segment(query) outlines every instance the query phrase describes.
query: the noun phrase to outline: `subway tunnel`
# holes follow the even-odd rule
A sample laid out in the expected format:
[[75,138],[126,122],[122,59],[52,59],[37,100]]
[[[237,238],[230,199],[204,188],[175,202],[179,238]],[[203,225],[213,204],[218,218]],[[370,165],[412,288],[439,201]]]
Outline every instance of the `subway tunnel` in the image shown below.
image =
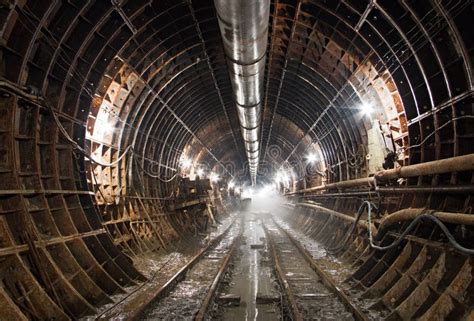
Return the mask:
[[473,0],[227,0],[0,0],[0,320],[192,320],[474,320],[474,97]]

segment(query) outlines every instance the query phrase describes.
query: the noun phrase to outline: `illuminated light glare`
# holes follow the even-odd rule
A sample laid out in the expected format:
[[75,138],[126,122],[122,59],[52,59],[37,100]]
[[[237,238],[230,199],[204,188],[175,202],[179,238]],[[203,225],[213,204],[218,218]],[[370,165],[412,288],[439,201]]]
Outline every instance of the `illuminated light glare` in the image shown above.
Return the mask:
[[211,181],[212,182],[217,182],[219,179],[219,175],[215,173],[211,173],[209,176],[209,178]]
[[115,126],[110,123],[106,122],[101,122],[103,123],[99,126],[98,126],[103,135],[110,134],[108,133],[113,133],[115,129]]
[[311,153],[307,155],[306,158],[307,162],[311,164],[315,163],[317,160],[317,155],[313,153]]
[[199,169],[196,171],[196,175],[200,177],[201,179],[203,177],[204,173],[203,169]]
[[275,178],[275,181],[278,183],[289,183],[289,177],[287,173],[282,171],[281,171],[279,172],[278,172]]
[[241,194],[241,198],[251,198],[254,194],[254,190],[251,188],[247,188],[243,189],[243,190]]
[[374,109],[372,105],[368,103],[363,103],[361,106],[361,108],[364,114],[368,115],[372,113]]
[[264,186],[258,190],[258,194],[256,194],[260,197],[265,197],[271,194],[273,191],[272,185],[266,185]]
[[192,161],[186,157],[182,157],[180,161],[181,166],[186,169],[191,167],[192,165]]
[[235,187],[235,183],[233,182],[229,182],[228,184],[228,188],[231,189]]

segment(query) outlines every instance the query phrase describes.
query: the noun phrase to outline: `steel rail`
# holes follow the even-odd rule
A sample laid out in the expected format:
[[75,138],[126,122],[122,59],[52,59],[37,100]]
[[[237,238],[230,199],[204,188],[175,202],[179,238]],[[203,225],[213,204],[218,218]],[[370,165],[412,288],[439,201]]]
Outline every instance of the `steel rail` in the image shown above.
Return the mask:
[[267,237],[271,250],[272,256],[279,281],[286,293],[287,298],[292,315],[292,320],[297,321],[303,321],[303,318],[297,304],[295,295],[292,290],[286,277],[286,275],[283,271],[281,267],[280,261],[277,253],[275,243],[271,234],[263,223],[263,228]]
[[[211,249],[227,235],[237,219],[235,219],[222,233],[213,239],[203,248],[196,254],[167,281],[151,294],[150,295],[140,296],[139,306],[134,308],[132,312],[125,316],[121,316],[120,319],[125,321],[138,320],[142,314],[150,305],[153,301],[161,297],[170,291],[171,291],[178,281],[183,278],[188,271]],[[123,303],[129,297],[137,292],[152,280],[156,275],[155,273],[149,280],[143,283],[137,288],[130,292],[127,296],[99,315],[95,317],[95,320],[115,320],[118,316],[112,313],[106,314],[111,311]],[[124,310],[122,305],[121,311]]]
[[239,245],[243,230],[242,226],[239,234],[234,240],[229,251],[226,255],[224,259],[221,263],[219,270],[212,283],[201,305],[201,307],[193,320],[200,321],[204,320],[207,312],[218,287],[230,261],[238,245]]
[[357,320],[362,321],[368,321],[369,319],[362,311],[360,308],[351,301],[346,293],[339,287],[328,273],[316,262],[308,251],[292,236],[284,229],[278,224],[272,216],[272,220],[279,230],[283,232],[287,237],[303,256],[306,261],[314,271],[318,274],[322,281],[325,286],[337,295],[342,302],[350,311]]

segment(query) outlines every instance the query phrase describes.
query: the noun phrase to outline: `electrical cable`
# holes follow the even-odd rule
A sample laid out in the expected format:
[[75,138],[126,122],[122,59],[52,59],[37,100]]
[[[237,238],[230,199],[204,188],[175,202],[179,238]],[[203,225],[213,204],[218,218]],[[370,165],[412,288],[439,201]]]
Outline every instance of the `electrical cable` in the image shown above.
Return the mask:
[[[334,247],[327,248],[328,251],[333,252],[337,252],[341,250],[345,247],[347,242],[354,233],[356,229],[357,224],[363,214],[366,207],[374,206],[375,209],[375,205],[372,203],[368,201],[364,201],[359,208],[357,212],[356,217],[351,227],[346,234],[343,243]],[[368,228],[370,231],[371,227],[371,226],[369,222],[369,226]]]
[[97,178],[94,170],[91,165],[91,175],[95,185],[96,186],[99,193],[102,197],[106,205],[114,205],[115,203],[115,196],[111,196],[113,197],[113,201],[107,200],[107,199],[100,188],[100,186],[98,183]]
[[[25,92],[23,90],[12,85],[7,82],[1,81],[0,85],[7,88],[24,97],[36,101],[40,101],[44,103],[44,104],[50,112],[55,122],[58,129],[64,138],[72,145],[73,149],[78,151],[82,155],[93,163],[105,167],[111,167],[116,165],[130,152],[135,154],[131,145],[128,146],[117,159],[109,163],[102,162],[95,159],[83,148],[75,141],[71,137],[67,131],[61,123],[57,114],[53,107],[47,102],[45,98]],[[137,162],[138,166],[150,177],[159,179],[162,183],[169,183],[177,177],[177,173],[169,179],[163,179],[158,175],[153,174],[147,171]]]
[[[117,121],[134,130],[142,136],[163,144],[177,153],[182,154],[183,152],[152,135],[145,133],[141,130],[131,125],[126,121],[123,120],[113,112],[103,105],[101,110],[105,111],[109,115],[116,119]],[[72,75],[69,65],[71,64],[70,61],[76,60],[72,58],[64,51],[58,51],[57,57],[61,59],[63,63],[58,59],[55,64],[66,73]],[[77,77],[79,80],[78,84],[92,100],[96,98],[93,92],[94,88],[86,88],[89,84],[86,77],[76,69],[73,71],[75,76],[76,77],[70,78],[75,80]],[[43,29],[43,38],[53,49],[55,47],[60,48],[60,42],[53,37],[47,29]],[[39,20],[38,18],[26,8],[21,8],[21,12],[25,14],[26,21],[35,26],[35,21],[31,20]],[[23,26],[33,35],[35,32],[30,29],[25,25]],[[62,56],[66,56],[66,59]]]
[[[146,194],[144,190],[144,187],[145,185],[138,170],[137,171],[137,175],[140,185],[140,186],[143,190],[143,194]],[[169,197],[156,197],[156,199],[161,200],[167,201],[168,200],[172,200],[174,192],[173,191]],[[138,195],[138,192],[137,195],[138,198],[143,198],[143,196]],[[135,190],[137,193],[136,188],[133,185],[132,186]],[[138,163],[138,160],[137,161]]]
[[43,100],[44,103],[49,110],[58,128],[64,137],[73,147],[75,149],[80,153],[86,158],[90,160],[91,162],[104,167],[111,167],[118,164],[125,156],[127,154],[132,150],[132,146],[130,144],[116,160],[109,163],[105,163],[98,161],[88,154],[86,150],[80,146],[77,142],[72,139],[66,130],[61,123],[56,113],[51,105],[44,98]]
[[347,163],[350,168],[360,168],[366,159],[366,152],[365,147],[363,144],[359,144],[357,151],[354,153],[352,153],[347,144],[344,141],[344,145],[350,155],[351,156],[347,159]]
[[369,243],[372,248],[383,251],[391,249],[399,245],[410,231],[411,232],[418,222],[423,219],[428,219],[436,223],[446,236],[453,247],[464,254],[474,255],[474,249],[466,248],[459,244],[444,223],[435,216],[431,214],[422,214],[411,221],[409,225],[397,238],[398,239],[386,246],[381,246],[374,241],[371,228],[372,224],[372,208],[376,208],[374,204],[368,201],[364,201],[359,208],[355,220],[341,245],[331,248],[326,249],[331,252],[335,252],[344,248],[348,240],[354,233],[356,225],[360,219],[365,208],[367,208],[368,220],[368,229]]
[[406,147],[402,147],[398,149],[397,154],[398,155],[413,148],[421,147],[422,145],[426,143],[428,139],[440,130],[450,124],[454,121],[462,119],[474,119],[474,115],[463,115],[465,116],[461,116],[450,119],[449,121],[444,124],[440,126],[428,135],[418,144],[413,145]]
[[[45,101],[46,106],[48,107],[60,131],[67,140],[72,144],[74,149],[78,150],[83,156],[91,161],[91,162],[104,167],[111,167],[116,165],[130,152],[134,153],[133,148],[130,144],[118,158],[114,161],[110,163],[104,163],[96,160],[90,155],[76,142],[71,138],[60,122],[56,114],[50,104]],[[155,175],[145,170],[137,160],[138,165],[142,170],[142,171],[152,178],[156,178],[165,183],[169,183],[176,178],[178,174],[173,175],[170,179],[162,179],[159,175]]]
[[139,161],[134,158],[136,164],[142,171],[144,173],[153,178],[155,178],[159,180],[164,183],[168,183],[173,181],[178,175],[178,173],[176,173],[171,177],[167,179],[161,178],[160,175],[157,175],[149,172],[143,168],[139,162]]
[[[386,246],[380,246],[374,242],[371,229],[369,227],[369,238],[370,246],[375,249],[383,251],[388,250],[397,246],[400,244],[408,233],[411,232],[418,222],[423,219],[428,219],[436,223],[447,237],[452,246],[459,251],[465,254],[474,255],[474,249],[470,249],[462,246],[456,240],[449,230],[443,222],[433,215],[429,214],[421,214],[411,221],[409,225],[397,238],[394,242]],[[371,221],[371,208],[372,207],[368,206],[368,221],[370,227]]]
[[[45,104],[53,118],[60,132],[68,142],[72,145],[74,154],[74,150],[88,159],[93,163],[99,165],[103,167],[111,167],[116,165],[130,152],[134,154],[133,149],[131,145],[127,147],[119,157],[114,161],[110,163],[106,163],[98,161],[88,154],[86,150],[80,146],[77,142],[73,140],[60,121],[57,114],[51,105],[42,97],[25,92],[19,88],[17,88],[7,82],[1,82],[1,85],[10,89],[26,98],[31,99],[35,101],[41,101]],[[101,190],[99,185],[93,168],[91,168],[91,175],[94,182],[96,186],[106,205],[111,205],[115,204],[115,200],[113,201],[108,200]],[[165,183],[169,183],[177,177],[177,173],[169,179],[161,179],[158,175],[154,175],[146,171],[137,161],[138,166],[142,169],[143,172],[152,177],[156,178]],[[163,200],[167,200],[164,197]]]
[[1,81],[0,86],[7,88],[20,95],[28,99],[38,102],[42,102],[46,106],[53,118],[59,131],[64,137],[72,146],[76,150],[86,158],[90,160],[91,162],[104,167],[110,167],[115,165],[119,163],[128,152],[132,151],[132,145],[128,146],[118,158],[114,161],[110,163],[105,163],[98,161],[88,154],[86,150],[80,146],[77,142],[73,140],[67,131],[61,123],[58,116],[56,112],[49,102],[45,98],[38,95],[30,94],[26,92],[21,88],[17,88],[12,84],[6,81]]

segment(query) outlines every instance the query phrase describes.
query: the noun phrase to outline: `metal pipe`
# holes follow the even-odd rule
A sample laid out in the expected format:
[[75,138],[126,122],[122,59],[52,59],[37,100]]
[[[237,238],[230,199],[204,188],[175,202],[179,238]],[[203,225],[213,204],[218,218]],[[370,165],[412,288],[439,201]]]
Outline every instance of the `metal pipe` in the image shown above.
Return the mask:
[[382,180],[396,179],[427,175],[432,175],[453,172],[467,171],[474,170],[474,153],[466,155],[459,156],[428,162],[391,169],[378,172],[375,175],[377,181]]
[[358,198],[365,197],[370,194],[371,194],[375,197],[377,197],[377,195],[376,191],[372,190],[373,191],[364,191],[350,192],[330,193],[319,194],[305,195],[300,197],[305,199],[312,198],[318,198],[316,199],[323,198],[321,199],[328,198],[342,198],[346,197],[353,198]]
[[356,187],[365,185],[370,186],[375,185],[375,182],[393,179],[413,177],[427,175],[433,175],[453,172],[470,171],[474,170],[474,153],[466,155],[459,156],[433,161],[413,165],[403,166],[398,168],[380,171],[376,173],[373,177],[369,177],[343,181],[314,187],[285,194],[287,195],[291,195],[317,191],[335,189],[342,189],[350,187]]
[[379,227],[379,231],[384,230],[395,224],[399,223],[403,221],[411,221],[417,217],[423,214],[429,214],[437,218],[441,221],[445,223],[457,224],[474,226],[474,215],[470,214],[454,213],[434,211],[431,211],[427,209],[419,208],[408,208],[390,214],[386,216],[382,219]]
[[[302,202],[294,204],[298,207],[304,207],[312,209],[329,215],[350,222],[348,223],[352,223],[356,220],[355,217],[350,216],[346,214],[341,213],[315,204],[311,204]],[[368,222],[366,221],[360,220],[356,223],[367,230],[368,230],[369,226]],[[372,224],[371,229],[374,234],[377,232],[377,228]]]
[[419,186],[395,187],[376,187],[375,192],[386,194],[397,193],[438,193],[455,194],[459,194],[474,193],[474,185],[462,185],[458,186],[438,186],[426,187],[422,186],[418,187]]
[[256,185],[256,180],[260,150],[259,133],[260,129],[263,91],[263,85],[268,33],[268,26],[270,6],[270,0],[263,0],[259,1],[249,0],[214,0],[225,51],[239,119],[251,176],[252,185]]
[[414,193],[434,193],[457,194],[463,194],[474,193],[474,185],[461,185],[457,186],[421,186],[381,187],[377,187],[371,190],[360,190],[332,193],[315,194],[303,196],[301,197],[305,198],[323,198],[346,197],[362,197],[371,194],[391,194]]
[[285,195],[291,195],[318,191],[334,189],[342,189],[352,187],[356,187],[364,185],[371,187],[374,186],[374,177],[365,177],[367,178],[362,178],[351,180],[342,181],[340,182],[327,184],[309,188],[293,192],[288,193]]

